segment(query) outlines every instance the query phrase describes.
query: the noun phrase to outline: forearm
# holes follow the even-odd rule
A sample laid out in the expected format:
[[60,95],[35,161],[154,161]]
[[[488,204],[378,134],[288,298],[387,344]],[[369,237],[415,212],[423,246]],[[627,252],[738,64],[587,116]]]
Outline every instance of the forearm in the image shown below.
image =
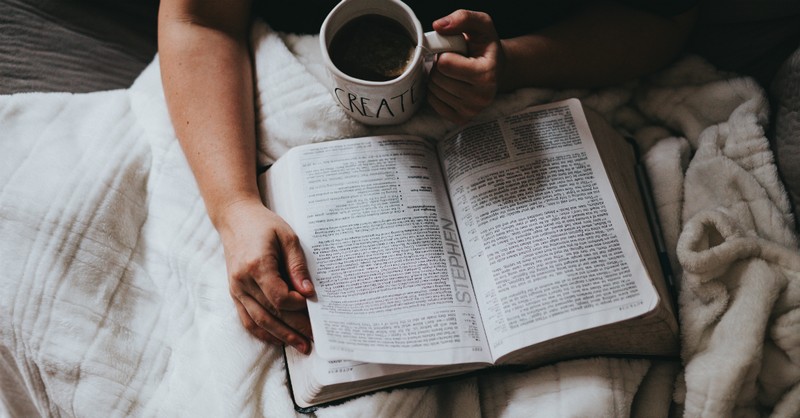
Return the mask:
[[246,40],[249,16],[245,12],[245,8],[213,23],[199,20],[196,15],[186,15],[162,3],[159,20],[159,55],[163,83],[170,116],[180,143],[197,181],[211,219],[217,228],[221,226],[226,208],[238,201],[259,198],[255,177],[256,155],[253,91],[250,59]]
[[537,33],[502,41],[506,64],[499,88],[503,91],[510,91],[522,87],[595,87],[617,83],[641,76],[665,66],[680,53],[691,29],[694,19],[694,13],[690,12],[670,18],[631,9],[610,2],[597,6],[592,6],[575,15]]
[[311,327],[306,308],[306,298],[314,295],[302,248],[291,227],[261,204],[256,179],[256,146],[254,97],[249,45],[250,1],[161,0],[159,14],[159,56],[165,93],[171,119],[182,148],[197,181],[209,215],[220,235],[224,250],[230,293],[242,324],[253,336],[272,344],[289,344],[305,354],[310,350]]

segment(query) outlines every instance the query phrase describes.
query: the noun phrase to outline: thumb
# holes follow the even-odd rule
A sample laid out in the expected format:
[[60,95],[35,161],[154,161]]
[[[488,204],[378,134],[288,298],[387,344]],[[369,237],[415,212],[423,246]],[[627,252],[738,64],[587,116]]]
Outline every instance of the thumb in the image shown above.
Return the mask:
[[282,239],[281,246],[283,251],[284,263],[291,283],[294,289],[306,297],[310,297],[314,295],[314,288],[310,279],[310,275],[304,253],[299,241],[295,235],[289,238]]
[[435,31],[444,35],[453,35],[463,33],[467,34],[469,42],[490,42],[496,40],[498,36],[491,17],[487,13],[461,9],[459,9],[448,15],[433,22],[432,26]]

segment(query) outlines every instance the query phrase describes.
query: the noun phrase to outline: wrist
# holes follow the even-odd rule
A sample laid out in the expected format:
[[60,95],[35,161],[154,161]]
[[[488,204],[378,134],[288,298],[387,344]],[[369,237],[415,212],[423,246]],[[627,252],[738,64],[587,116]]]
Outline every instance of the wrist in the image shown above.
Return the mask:
[[[501,39],[500,44],[501,51],[500,54],[503,58],[498,79],[498,92],[505,93],[511,92],[521,87],[519,71],[518,65],[525,65],[520,62],[519,51],[520,45],[513,39]],[[533,69],[525,67],[525,71],[532,71]]]
[[501,46],[504,62],[498,82],[498,91],[505,93],[524,87],[551,87],[554,80],[552,74],[555,70],[556,62],[550,52],[552,48],[550,41],[545,37],[535,34],[530,34],[515,38],[501,39]]
[[224,237],[229,232],[234,229],[240,219],[242,218],[243,214],[255,208],[260,210],[265,208],[261,201],[260,196],[252,194],[242,194],[240,195],[231,197],[223,202],[213,205],[213,208],[209,206],[208,215],[213,225],[220,235]]

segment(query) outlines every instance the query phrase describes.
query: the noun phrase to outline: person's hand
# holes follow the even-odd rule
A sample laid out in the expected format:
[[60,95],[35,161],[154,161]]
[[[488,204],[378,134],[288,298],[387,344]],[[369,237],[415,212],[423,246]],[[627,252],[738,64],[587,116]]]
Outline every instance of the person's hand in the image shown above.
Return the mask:
[[502,47],[491,17],[487,13],[464,10],[457,10],[449,15],[433,22],[433,29],[444,35],[465,34],[468,47],[468,55],[464,56],[456,53],[444,53],[440,54],[431,71],[428,86],[428,101],[435,111],[447,120],[460,124],[468,121],[492,103],[498,91],[498,79],[505,61]]
[[229,278],[230,292],[242,323],[251,334],[265,342],[278,345],[289,344],[302,353],[309,353],[311,346],[312,333],[306,305],[306,298],[315,295],[303,252],[295,233],[283,219],[262,205],[260,201],[239,201],[226,208],[223,224],[218,228],[222,239]]

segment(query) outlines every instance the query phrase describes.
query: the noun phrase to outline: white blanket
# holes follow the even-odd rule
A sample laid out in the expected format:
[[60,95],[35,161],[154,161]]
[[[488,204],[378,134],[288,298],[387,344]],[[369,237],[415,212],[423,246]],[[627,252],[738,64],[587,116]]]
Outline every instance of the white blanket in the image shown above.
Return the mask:
[[[223,254],[167,116],[156,58],[130,89],[77,95],[49,93],[0,96],[0,416],[133,416],[284,417],[297,415],[289,396],[281,352],[252,339],[240,325],[229,297]],[[684,363],[598,358],[563,362],[524,373],[498,373],[416,388],[381,392],[315,411],[318,417],[354,416],[505,417],[666,416],[674,396],[674,413],[690,416],[797,416],[800,412],[800,265],[789,205],[762,131],[767,110],[763,92],[747,79],[720,73],[696,58],[688,57],[653,78],[599,91],[558,91],[527,89],[501,97],[482,117],[496,116],[538,103],[576,95],[619,128],[634,134],[643,150],[672,262],[679,281]],[[259,110],[259,158],[266,163],[297,144],[379,132],[407,132],[436,136],[451,128],[426,109],[402,127],[370,129],[351,121],[337,108],[320,81],[323,76],[315,37],[280,36],[259,23],[253,31]]]

